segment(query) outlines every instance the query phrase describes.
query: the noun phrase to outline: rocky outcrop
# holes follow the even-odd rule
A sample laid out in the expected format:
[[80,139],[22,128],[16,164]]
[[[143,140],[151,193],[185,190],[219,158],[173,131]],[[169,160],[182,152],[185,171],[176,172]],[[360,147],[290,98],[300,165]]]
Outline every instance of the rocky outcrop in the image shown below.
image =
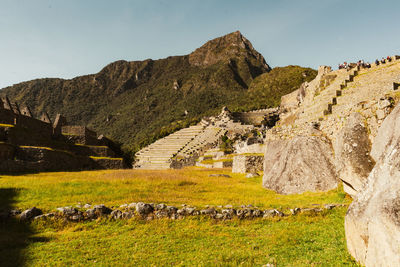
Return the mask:
[[343,182],[345,192],[353,196],[355,196],[363,187],[368,176],[374,165],[374,160],[369,156],[371,146],[368,135],[368,131],[365,125],[363,116],[359,113],[353,113],[348,119],[346,123],[336,140],[335,145],[335,164],[339,177]]
[[291,194],[302,193],[308,191],[323,191],[332,189],[337,186],[336,172],[333,163],[333,158],[331,146],[329,142],[321,137],[314,136],[308,137],[302,136],[298,136],[291,139],[285,140],[276,140],[267,142],[266,150],[264,160],[264,168],[263,187],[271,189],[281,194]]
[[190,64],[197,66],[206,66],[210,65],[215,64],[220,61],[228,60],[235,57],[244,56],[247,60],[249,67],[254,60],[256,64],[253,64],[253,69],[256,65],[258,69],[257,71],[262,73],[270,70],[270,68],[261,54],[256,51],[253,47],[249,40],[248,40],[238,31],[231,33],[226,35],[209,41],[201,47],[197,49],[189,55],[189,60]]
[[391,149],[399,142],[400,138],[400,120],[395,118],[399,118],[400,114],[400,107],[398,104],[384,121],[381,125],[378,132],[376,137],[375,137],[373,145],[371,151],[371,157],[376,161],[382,160],[385,155]]
[[400,170],[399,162],[400,160],[400,137],[398,130],[400,123],[399,115],[400,109],[398,105],[383,123],[373,144],[371,153],[373,157],[377,162],[367,179],[367,184],[362,192],[358,194],[355,200],[350,206],[345,219],[345,225],[347,245],[349,252],[357,261],[367,266],[399,266],[400,260]]

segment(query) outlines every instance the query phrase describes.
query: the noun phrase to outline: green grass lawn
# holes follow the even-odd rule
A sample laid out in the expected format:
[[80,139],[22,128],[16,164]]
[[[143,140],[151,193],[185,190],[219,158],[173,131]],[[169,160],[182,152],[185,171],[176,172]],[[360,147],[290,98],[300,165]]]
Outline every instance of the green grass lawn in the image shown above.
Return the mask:
[[[166,219],[151,221],[144,221],[136,219],[124,221],[111,221],[103,218],[90,222],[74,223],[59,221],[39,221],[28,224],[16,222],[0,223],[0,260],[1,266],[25,264],[31,266],[161,266],[169,265],[190,266],[260,266],[269,263],[279,266],[356,266],[346,250],[343,224],[346,207],[341,207],[313,216],[304,214],[276,219],[233,220],[223,222],[201,217],[172,220]],[[1,206],[10,206],[24,208],[35,206],[50,212],[58,207],[80,203],[105,204],[109,206],[139,201],[179,205],[183,203],[200,207],[204,205],[233,205],[252,204],[261,208],[278,208],[309,207],[313,204],[340,203],[349,203],[350,199],[346,197],[341,188],[327,192],[283,196],[261,187],[261,177],[248,179],[239,174],[235,175],[226,170],[207,170],[196,168],[179,170],[155,171],[140,171],[136,170],[46,173],[0,177]],[[232,178],[216,177],[208,177],[213,173],[222,173],[231,174]]]
[[[78,203],[103,204],[111,206],[140,201],[152,203],[164,203],[174,205],[186,204],[195,206],[214,205],[225,205],[230,204],[236,206],[251,204],[260,208],[279,208],[286,209],[296,207],[309,207],[313,204],[338,203],[350,203],[350,199],[345,197],[345,194],[341,188],[326,192],[297,194],[299,195],[279,195],[273,191],[262,188],[261,183],[262,177],[246,178],[244,174],[232,174],[229,169],[214,169],[189,168],[181,170],[147,171],[135,170],[67,172],[44,173],[15,176],[0,176],[0,189],[4,188],[14,190],[18,193],[14,198],[14,206],[21,208],[39,207],[49,212],[60,206],[76,205]],[[209,177],[209,174],[220,173],[228,174],[232,178],[218,177]]]

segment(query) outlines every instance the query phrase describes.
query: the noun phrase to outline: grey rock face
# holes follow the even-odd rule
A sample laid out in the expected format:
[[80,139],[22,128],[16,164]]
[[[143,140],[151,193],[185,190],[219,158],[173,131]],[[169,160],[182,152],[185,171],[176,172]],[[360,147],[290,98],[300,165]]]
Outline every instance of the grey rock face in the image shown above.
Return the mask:
[[61,207],[56,209],[61,212],[64,216],[65,215],[71,216],[76,214],[77,212],[78,214],[78,210],[72,207]]
[[264,166],[263,187],[271,189],[281,194],[291,194],[302,193],[308,191],[323,191],[330,190],[337,187],[336,171],[333,162],[333,157],[330,143],[319,137],[313,136],[309,137],[301,136],[297,136],[291,139],[283,140],[268,141],[266,149]]
[[113,210],[107,207],[103,204],[99,204],[101,205],[95,205],[93,208],[97,214],[98,213],[100,215],[107,215],[111,213],[112,211]]
[[382,123],[375,138],[371,151],[371,155],[373,159],[377,162],[384,157],[386,151],[391,147],[396,145],[400,139],[400,120],[395,118],[399,118],[400,114],[400,105],[397,105],[393,110]]
[[29,209],[22,212],[20,216],[20,220],[25,221],[32,219],[37,216],[41,215],[42,213],[43,212],[39,209],[35,207],[33,207]]
[[347,245],[350,254],[358,261],[366,266],[399,266],[400,260],[400,167],[400,135],[399,131],[400,125],[400,106],[397,106],[385,120],[379,129],[378,134],[372,147],[372,156],[377,161],[375,166],[367,178],[367,183],[363,190],[358,194],[353,202],[350,206],[345,218],[345,226]]
[[205,215],[214,215],[218,212],[214,209],[216,208],[209,208],[201,210],[200,209],[200,214]]
[[113,210],[110,215],[111,217],[112,218],[118,220],[116,219],[121,219],[123,215],[122,211],[118,210]]
[[145,216],[153,212],[153,207],[149,204],[141,202],[137,202],[139,203],[136,203],[136,211],[139,215],[144,216]]
[[368,183],[365,189],[357,195],[356,199],[350,206],[345,218],[345,225],[347,245],[350,254],[358,261],[366,266],[397,266],[400,262],[400,165],[398,164],[400,160],[400,147],[398,146],[381,161],[375,166],[368,178]]
[[367,129],[364,124],[364,117],[359,113],[352,113],[348,119],[344,127],[337,137],[335,144],[335,161],[336,169],[338,172],[339,177],[344,183],[344,191],[353,196],[360,192],[365,183],[367,178],[375,163],[375,162],[370,156],[371,147]]
[[262,213],[265,213],[263,214],[263,218],[278,217],[283,217],[284,215],[283,213],[275,209],[271,210],[266,210]]

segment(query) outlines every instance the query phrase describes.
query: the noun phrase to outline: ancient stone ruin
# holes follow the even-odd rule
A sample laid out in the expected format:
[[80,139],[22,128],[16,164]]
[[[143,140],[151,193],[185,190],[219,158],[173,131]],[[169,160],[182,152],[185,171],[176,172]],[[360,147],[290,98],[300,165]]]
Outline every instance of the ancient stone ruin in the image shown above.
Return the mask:
[[347,247],[351,255],[360,263],[366,266],[399,266],[400,260],[400,208],[399,133],[400,97],[397,91],[400,78],[400,57],[394,56],[390,61],[369,67],[354,66],[349,69],[341,69],[333,71],[328,67],[321,66],[315,80],[304,84],[296,91],[282,98],[280,120],[277,126],[266,131],[266,141],[263,186],[283,194],[301,193],[305,191],[327,190],[334,187],[338,181],[342,181],[346,192],[352,196],[354,200],[350,206],[345,219]]
[[266,127],[271,127],[275,124],[278,117],[278,109],[268,109],[249,112],[240,112],[232,113],[227,108],[223,108],[220,114],[215,117],[204,118],[199,124],[180,130],[161,139],[137,152],[135,156],[136,160],[134,164],[134,168],[149,169],[158,169],[181,168],[187,166],[199,166],[213,168],[219,168],[232,167],[232,161],[227,158],[215,158],[211,164],[201,162],[213,159],[213,151],[219,152],[218,146],[222,137],[227,136],[233,139],[238,136],[242,136],[258,129],[260,132]]
[[122,157],[122,153],[112,141],[103,136],[97,137],[96,133],[88,129],[84,126],[78,126],[68,125],[66,119],[58,113],[53,124],[46,112],[39,119],[33,118],[29,107],[25,106],[21,107],[16,103],[11,103],[7,97],[0,99],[0,171],[5,172],[17,172],[75,170],[108,169],[117,169],[127,167]]

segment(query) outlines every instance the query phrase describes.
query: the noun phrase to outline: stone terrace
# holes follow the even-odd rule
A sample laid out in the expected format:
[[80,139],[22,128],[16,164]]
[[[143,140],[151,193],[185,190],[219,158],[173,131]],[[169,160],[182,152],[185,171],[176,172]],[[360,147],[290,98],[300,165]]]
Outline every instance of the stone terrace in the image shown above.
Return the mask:
[[174,157],[190,143],[195,137],[204,132],[204,126],[200,124],[188,128],[182,129],[163,138],[158,140],[152,144],[144,148],[135,154],[136,158],[135,168],[150,169],[166,169],[170,168],[170,160]]
[[[328,72],[327,75],[336,75],[335,79],[330,81],[329,85],[324,87],[320,85],[320,80],[316,79],[310,83],[313,87],[306,90],[306,101],[302,102],[298,108],[293,113],[295,117],[294,123],[279,126],[267,131],[267,139],[288,138],[298,135],[309,135],[312,131],[311,123],[318,123],[321,131],[334,141],[337,132],[341,129],[347,117],[353,112],[360,112],[366,119],[370,128],[371,133],[370,138],[373,139],[377,129],[387,113],[384,107],[380,107],[382,101],[389,102],[390,97],[396,94],[396,86],[400,81],[400,59],[397,55],[391,60],[393,61],[378,65],[373,64],[370,68],[354,68],[348,71],[344,69]],[[378,115],[383,112],[385,115]],[[380,108],[384,110],[379,111]]]
[[97,134],[83,126],[73,126],[67,125],[66,119],[62,116],[58,114],[53,125],[46,112],[38,119],[33,118],[29,108],[26,106],[20,109],[18,103],[11,103],[7,97],[0,98],[0,171],[12,172],[33,171],[88,170],[86,169],[123,168],[127,166],[121,157],[122,153],[116,145],[110,140],[103,136],[97,137]]
[[207,150],[217,146],[221,137],[230,131],[239,132],[243,133],[255,127],[252,125],[244,125],[233,120],[231,113],[227,110],[223,108],[223,112],[217,117],[205,118],[199,124],[178,131],[163,138],[144,148],[136,153],[136,161],[133,168],[150,169],[159,169],[180,168],[186,166],[191,166],[195,165],[195,160]]

